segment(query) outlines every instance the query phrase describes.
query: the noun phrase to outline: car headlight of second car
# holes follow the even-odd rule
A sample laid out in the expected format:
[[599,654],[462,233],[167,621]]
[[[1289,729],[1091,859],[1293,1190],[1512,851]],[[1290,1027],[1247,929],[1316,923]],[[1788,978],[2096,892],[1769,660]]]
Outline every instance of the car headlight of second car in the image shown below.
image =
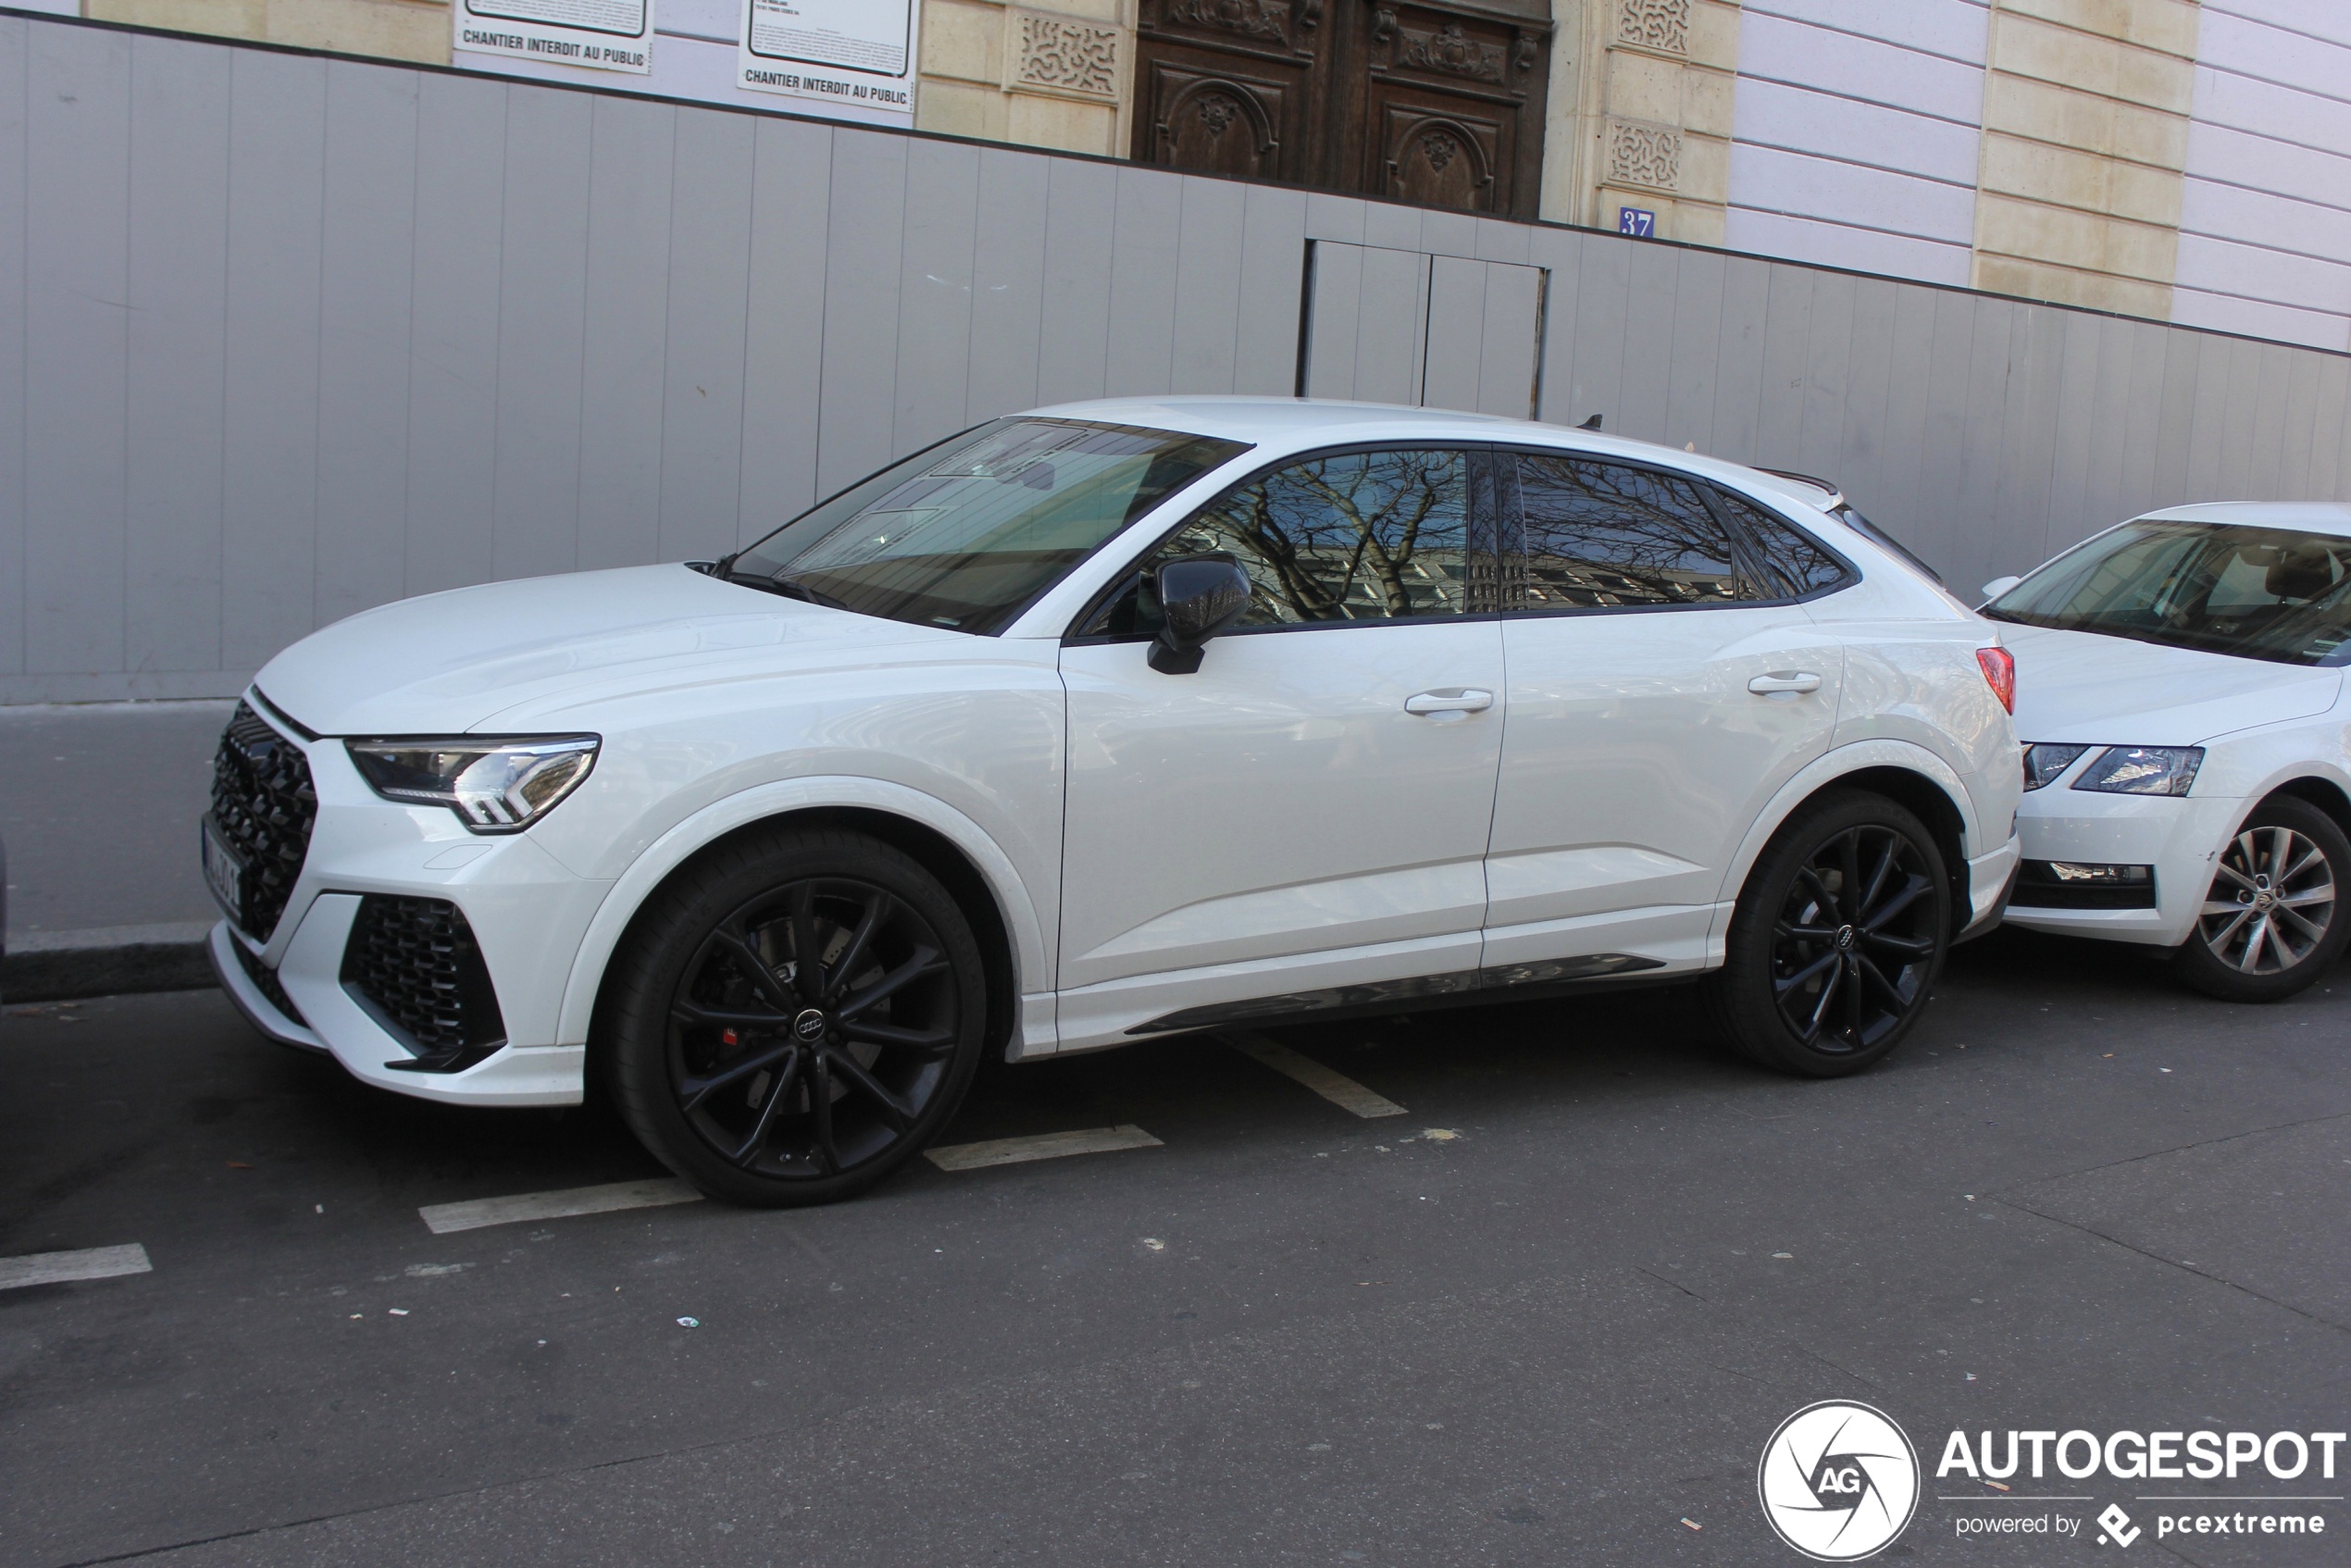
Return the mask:
[[510,738],[447,737],[355,739],[345,741],[355,765],[379,796],[401,803],[447,806],[475,833],[496,834],[518,832],[547,814],[590,774],[601,741],[596,735]]
[[2071,787],[2078,790],[2154,796],[2184,796],[2189,792],[2206,753],[2203,748],[2110,746],[2093,758]]

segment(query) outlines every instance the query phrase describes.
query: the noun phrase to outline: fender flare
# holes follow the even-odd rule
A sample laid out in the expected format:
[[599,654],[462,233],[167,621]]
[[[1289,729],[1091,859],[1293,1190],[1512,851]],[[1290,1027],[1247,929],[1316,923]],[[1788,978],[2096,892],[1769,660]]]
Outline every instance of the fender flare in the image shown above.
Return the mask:
[[1011,940],[1015,1006],[1026,977],[1051,973],[1040,921],[1012,861],[983,828],[960,811],[935,797],[898,783],[853,776],[808,776],[758,785],[710,803],[665,832],[611,884],[580,941],[566,979],[557,1022],[556,1043],[584,1045],[603,976],[627,926],[648,897],[671,873],[707,845],[741,828],[796,812],[830,807],[865,808],[909,819],[939,832],[969,857],[989,887]]
[[1764,847],[1804,801],[1844,778],[1872,768],[1895,767],[1922,776],[1941,790],[1960,815],[1963,852],[1981,852],[1984,836],[1973,802],[1959,773],[1936,753],[1914,742],[1890,738],[1875,738],[1832,748],[1796,774],[1776,791],[1741,841],[1717,895],[1716,941],[1726,929],[1730,913]]

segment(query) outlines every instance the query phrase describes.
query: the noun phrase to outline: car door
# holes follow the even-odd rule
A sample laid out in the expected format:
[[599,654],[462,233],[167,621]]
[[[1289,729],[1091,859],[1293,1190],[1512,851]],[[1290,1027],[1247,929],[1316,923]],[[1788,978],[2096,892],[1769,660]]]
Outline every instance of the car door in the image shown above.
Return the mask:
[[[1485,902],[1484,867],[1504,716],[1501,634],[1492,598],[1491,524],[1473,525],[1470,454],[1456,449],[1331,452],[1278,465],[1211,504],[1163,541],[1062,651],[1069,733],[1059,1015],[1064,1049],[1230,1002],[1474,970]],[[1139,589],[1162,560],[1215,551],[1238,560],[1253,582],[1250,615],[1210,644],[1197,672],[1162,675],[1146,664],[1151,600]]]
[[1843,565],[1814,545],[1810,582],[1791,582],[1735,541],[1718,491],[1687,476],[1655,467],[1561,453],[1501,453],[1497,483],[1513,526],[1506,541],[1523,550],[1523,585],[1504,618],[1508,712],[1489,857],[1488,966],[1588,953],[1620,952],[1675,964],[1700,961],[1730,860],[1760,811],[1780,786],[1830,744],[1843,666],[1840,645],[1813,624],[1799,600],[1842,578]]

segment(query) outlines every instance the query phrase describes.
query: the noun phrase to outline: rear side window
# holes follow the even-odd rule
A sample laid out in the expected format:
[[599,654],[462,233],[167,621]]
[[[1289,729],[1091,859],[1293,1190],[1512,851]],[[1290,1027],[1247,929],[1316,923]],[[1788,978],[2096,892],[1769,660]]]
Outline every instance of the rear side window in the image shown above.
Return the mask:
[[1748,537],[1774,597],[1797,599],[1842,585],[1849,576],[1842,564],[1816,541],[1786,521],[1735,493],[1716,490],[1713,495]]
[[1462,615],[1471,610],[1469,460],[1462,451],[1417,449],[1348,452],[1320,455],[1263,474],[1213,501],[1172,535],[1142,565],[1141,573],[1081,628],[1080,635],[1138,635],[1156,630],[1156,608],[1139,590],[1165,561],[1214,554],[1237,560],[1252,579],[1252,602],[1240,628],[1266,628],[1417,619]]
[[1637,607],[1736,603],[1760,597],[1737,566],[1730,538],[1690,481],[1661,471],[1574,456],[1521,453],[1515,454],[1525,559],[1524,607],[1535,610]]

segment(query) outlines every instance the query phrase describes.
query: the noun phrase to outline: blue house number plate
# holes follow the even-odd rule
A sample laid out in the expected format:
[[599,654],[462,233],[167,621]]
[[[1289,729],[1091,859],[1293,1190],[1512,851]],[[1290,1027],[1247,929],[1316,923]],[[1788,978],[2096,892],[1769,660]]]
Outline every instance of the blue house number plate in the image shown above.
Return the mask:
[[1619,208],[1619,233],[1645,237],[1654,237],[1655,212],[1627,206]]

